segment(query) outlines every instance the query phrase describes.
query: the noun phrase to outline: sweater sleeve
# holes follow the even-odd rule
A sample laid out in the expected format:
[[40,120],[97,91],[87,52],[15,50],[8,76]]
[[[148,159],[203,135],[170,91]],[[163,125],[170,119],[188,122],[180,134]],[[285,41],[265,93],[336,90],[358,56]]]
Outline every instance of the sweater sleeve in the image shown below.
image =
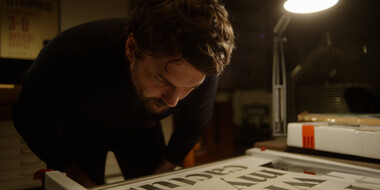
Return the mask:
[[[109,96],[104,96],[106,89],[102,88],[107,86],[103,79],[111,76],[122,77],[123,72],[116,73],[112,71],[119,71],[119,65],[123,65],[125,57],[125,36],[124,32],[125,22],[124,18],[118,19],[107,19],[88,23],[71,28],[60,33],[43,48],[37,58],[25,73],[22,82],[22,88],[13,111],[13,121],[16,128],[32,151],[51,168],[61,170],[67,169],[80,151],[78,144],[84,141],[83,137],[97,120],[92,119],[104,114],[108,109],[101,107],[106,105]],[[96,115],[87,117],[93,109]],[[102,99],[102,104],[94,104],[100,101]]]
[[213,113],[214,101],[215,96],[217,91],[218,81],[216,77],[207,77],[204,83],[198,88],[191,93],[188,97],[183,100],[176,113],[176,119],[175,126],[174,130],[167,147],[166,158],[171,162],[176,164],[180,164],[185,157],[192,148],[199,140],[202,134],[206,129],[211,118]]
[[13,112],[13,120],[15,127],[31,150],[50,167],[55,169],[62,170],[66,169],[72,162],[72,155],[70,145],[70,139],[65,139],[62,134],[67,132],[63,130],[63,126],[67,123],[68,116],[64,114],[70,111],[64,108],[70,95],[62,93],[69,90],[67,88],[70,81],[65,80],[69,77],[63,77],[66,70],[60,67],[66,62],[64,57],[59,54],[59,43],[54,40],[45,46],[37,58],[23,76],[22,85],[22,89],[19,95],[18,101],[15,106]]

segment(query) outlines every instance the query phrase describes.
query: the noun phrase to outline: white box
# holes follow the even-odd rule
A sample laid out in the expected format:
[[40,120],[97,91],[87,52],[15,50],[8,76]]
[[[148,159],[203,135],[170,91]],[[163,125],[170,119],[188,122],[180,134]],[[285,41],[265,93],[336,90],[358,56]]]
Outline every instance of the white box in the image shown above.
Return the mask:
[[378,146],[380,143],[380,127],[376,126],[366,126],[344,125],[331,125],[327,123],[305,122],[288,123],[287,145],[297,147],[306,148],[337,153],[352,155],[371,158],[380,159],[380,150]]

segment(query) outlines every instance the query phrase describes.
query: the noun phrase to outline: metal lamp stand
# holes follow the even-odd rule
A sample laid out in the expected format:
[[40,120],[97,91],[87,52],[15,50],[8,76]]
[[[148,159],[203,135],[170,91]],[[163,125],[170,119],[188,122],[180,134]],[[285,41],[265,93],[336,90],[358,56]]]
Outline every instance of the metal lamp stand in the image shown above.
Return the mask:
[[286,29],[292,17],[288,15],[283,15],[278,21],[274,29],[273,50],[273,62],[272,85],[273,108],[272,113],[273,113],[272,120],[272,135],[275,137],[281,137],[286,136],[287,132],[286,113],[286,75],[285,66],[284,49],[283,44],[285,39],[282,37],[283,33]]

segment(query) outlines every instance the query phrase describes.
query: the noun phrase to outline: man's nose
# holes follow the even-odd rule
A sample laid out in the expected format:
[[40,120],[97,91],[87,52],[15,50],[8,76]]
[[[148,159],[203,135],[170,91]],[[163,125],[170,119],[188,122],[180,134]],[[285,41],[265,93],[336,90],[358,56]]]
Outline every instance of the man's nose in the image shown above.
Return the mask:
[[180,98],[179,95],[180,97],[180,92],[177,88],[173,87],[175,88],[172,88],[166,91],[163,96],[163,101],[166,103],[168,107],[175,107],[177,104]]

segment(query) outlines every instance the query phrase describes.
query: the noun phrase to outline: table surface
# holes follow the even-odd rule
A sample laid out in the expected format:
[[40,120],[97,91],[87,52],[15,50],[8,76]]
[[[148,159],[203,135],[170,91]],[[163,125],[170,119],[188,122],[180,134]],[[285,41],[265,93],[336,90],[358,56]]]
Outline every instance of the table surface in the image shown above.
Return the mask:
[[286,152],[290,152],[313,157],[344,163],[349,164],[375,169],[379,169],[380,171],[380,160],[375,159],[365,158],[354,156],[338,154],[321,151],[291,147],[287,146],[287,142],[286,138],[282,137],[280,138],[273,138],[275,139],[264,141],[254,143],[254,147],[259,148],[263,148],[280,151]]

